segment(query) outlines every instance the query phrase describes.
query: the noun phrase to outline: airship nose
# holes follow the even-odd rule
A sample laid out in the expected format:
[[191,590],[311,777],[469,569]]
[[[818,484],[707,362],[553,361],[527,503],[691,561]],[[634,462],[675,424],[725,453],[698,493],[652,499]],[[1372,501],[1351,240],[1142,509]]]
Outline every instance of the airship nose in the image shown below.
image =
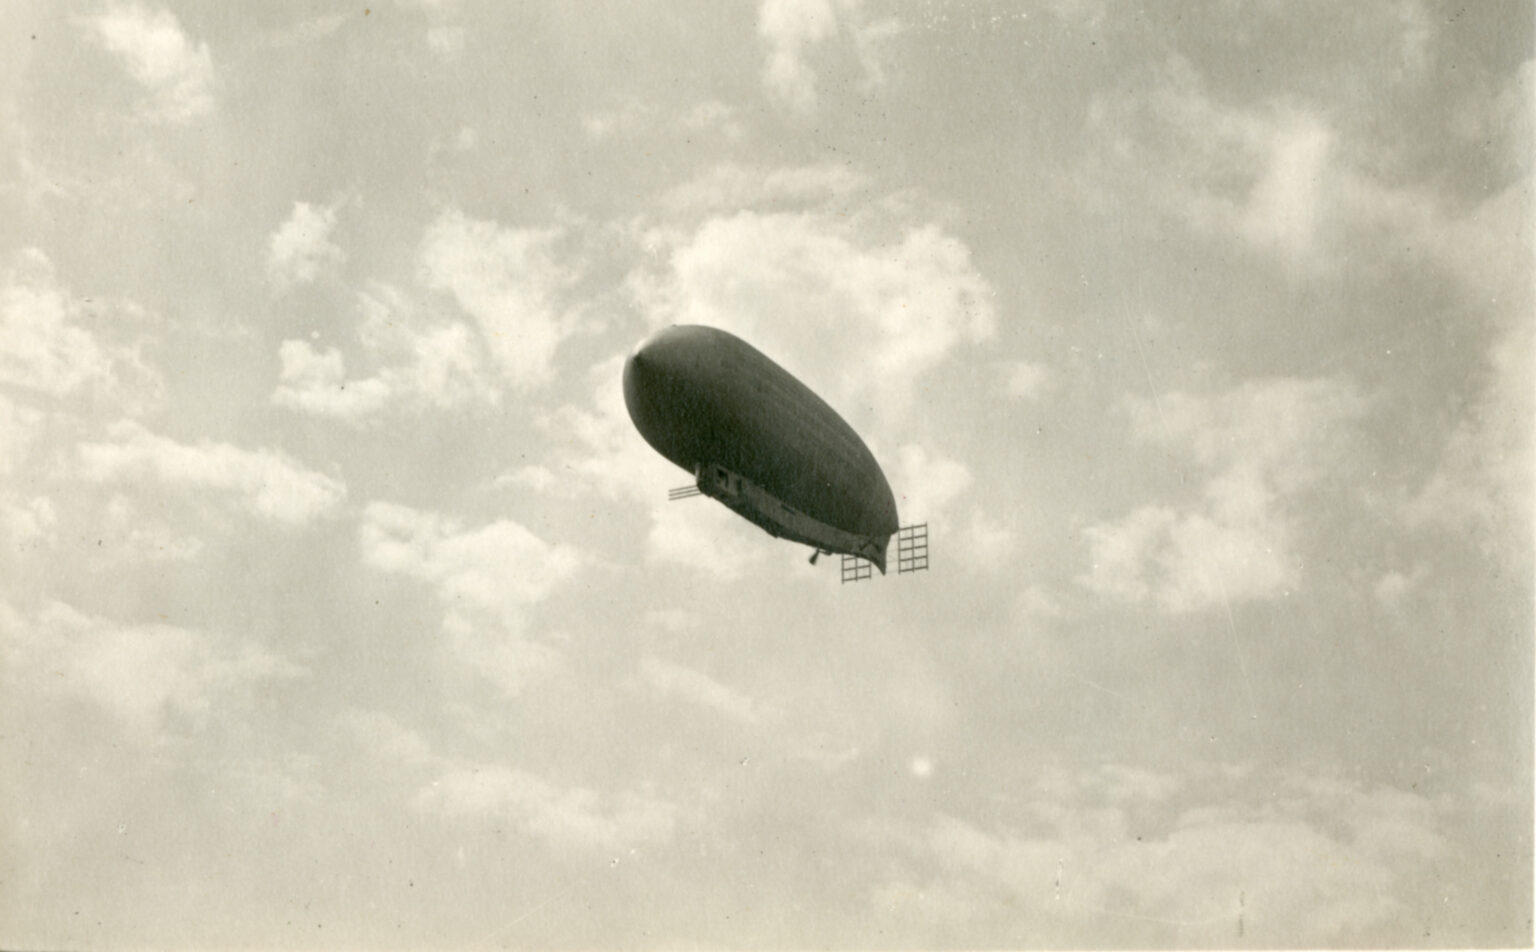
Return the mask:
[[643,404],[653,403],[663,390],[684,373],[685,354],[675,328],[667,328],[639,344],[626,360],[623,372],[623,382],[626,399],[632,418]]
[[649,432],[654,425],[657,415],[656,403],[661,390],[662,363],[649,340],[636,348],[625,361],[623,372],[623,389],[626,407],[632,420],[643,434]]

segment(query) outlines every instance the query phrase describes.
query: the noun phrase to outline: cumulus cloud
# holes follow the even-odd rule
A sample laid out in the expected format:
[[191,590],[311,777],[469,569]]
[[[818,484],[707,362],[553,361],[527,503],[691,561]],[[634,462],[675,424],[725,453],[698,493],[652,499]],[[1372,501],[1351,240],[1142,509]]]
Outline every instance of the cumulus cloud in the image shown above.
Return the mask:
[[455,521],[433,513],[375,501],[365,509],[361,538],[365,562],[377,569],[416,577],[434,585],[445,602],[462,602],[512,619],[520,615],[523,609],[542,600],[581,564],[581,557],[571,546],[547,543],[516,522],[504,519],[465,531]]
[[174,123],[184,123],[213,111],[216,79],[212,58],[206,43],[195,43],[186,36],[174,14],[164,9],[150,9],[136,3],[116,6],[87,21],[89,31],[102,46],[117,57],[127,72],[152,97],[146,113],[154,119]]
[[358,296],[362,318],[357,336],[365,357],[380,366],[377,372],[367,377],[349,376],[343,352],[334,346],[322,350],[304,340],[284,340],[279,351],[281,366],[279,382],[272,396],[273,403],[294,410],[356,424],[372,419],[393,405],[414,411],[451,409],[475,404],[494,405],[502,396],[496,380],[486,371],[477,335],[463,322],[438,320],[404,294],[389,286],[378,286]]
[[700,671],[655,657],[647,657],[641,663],[639,671],[642,682],[658,694],[703,707],[746,725],[761,724],[772,712],[750,697],[719,682]]
[[[1425,228],[1419,233],[1438,261],[1458,279],[1465,300],[1487,313],[1494,329],[1485,360],[1482,385],[1448,439],[1434,472],[1408,503],[1405,512],[1411,524],[1467,532],[1483,550],[1517,567],[1528,565],[1532,544],[1533,433],[1536,429],[1536,397],[1531,382],[1536,371],[1536,328],[1530,318],[1536,295],[1531,266],[1531,179],[1528,175],[1503,192],[1471,210],[1465,217]],[[1528,85],[1530,70],[1521,70]]]
[[579,551],[565,544],[549,544],[516,522],[501,520],[470,530],[438,514],[375,501],[366,508],[359,536],[364,563],[380,571],[413,577],[432,586],[445,608],[444,630],[456,655],[509,694],[515,694],[534,678],[559,666],[562,656],[551,646],[526,636],[531,610],[576,572],[584,560]]
[[764,83],[769,92],[782,103],[799,112],[812,112],[817,105],[816,75],[805,60],[806,48],[817,44],[834,35],[837,29],[837,7],[834,0],[766,0],[759,9],[758,31],[767,46],[768,58],[764,73]]
[[1038,400],[1045,396],[1056,384],[1055,376],[1052,370],[1041,363],[1020,360],[1007,362],[1002,365],[1003,378],[1002,387],[1004,393],[1012,398],[1030,401]]
[[531,773],[496,764],[474,767],[460,767],[446,773],[418,794],[415,804],[422,812],[451,819],[506,818],[521,827],[524,832],[560,849],[598,850],[615,854],[646,844],[668,842],[676,824],[676,807],[645,791],[605,795],[583,787],[561,787]]
[[374,710],[349,709],[336,717],[336,728],[358,748],[392,763],[408,766],[423,766],[436,764],[439,759],[428,742],[419,732],[404,725],[387,713]]
[[14,550],[25,550],[52,541],[58,513],[51,500],[45,496],[36,496],[25,500],[10,493],[0,493],[0,540]]
[[252,514],[291,526],[300,526],[333,512],[345,500],[346,486],[336,479],[308,469],[275,450],[246,450],[229,444],[204,440],[192,446],[152,433],[137,423],[125,421],[110,428],[108,441],[82,443],[77,449],[81,477],[92,482],[111,483],[146,479],[174,488],[207,491],[231,497]]
[[966,245],[932,224],[905,226],[894,240],[877,241],[837,215],[815,213],[747,213],[707,219],[694,233],[675,238],[663,272],[637,275],[632,282],[652,323],[707,323],[738,333],[797,375],[847,417],[899,422],[908,414],[924,374],[936,368],[961,347],[991,338],[996,323],[990,284],[976,271]]
[[[1144,89],[1098,98],[1090,109],[1089,125],[1104,147],[1091,164],[1094,182],[1115,181],[1139,183],[1146,191],[1142,196],[1165,215],[1209,234],[1235,237],[1294,266],[1315,267],[1328,260],[1341,224],[1368,211],[1354,206],[1347,196],[1360,193],[1364,178],[1343,161],[1336,146],[1337,134],[1324,116],[1294,103],[1277,101],[1237,107],[1216,101],[1189,63],[1175,57]],[[1101,186],[1089,185],[1090,192],[1099,193]]]
[[130,731],[148,738],[165,729],[170,718],[197,725],[214,709],[246,696],[259,684],[304,675],[304,669],[255,645],[218,634],[158,623],[127,623],[85,613],[56,600],[29,614],[0,604],[0,627],[4,627],[8,678],[15,681],[11,690],[36,691],[85,700],[118,717]]
[[387,386],[378,379],[348,380],[341,352],[333,347],[321,352],[304,340],[284,340],[279,351],[281,365],[279,385],[272,398],[276,404],[309,413],[346,419],[354,419],[379,411],[390,393]]
[[[674,503],[657,501],[653,497],[650,511],[651,523],[646,540],[646,557],[653,561],[683,567],[720,581],[731,581],[743,578],[759,565],[764,555],[764,544],[769,537],[722,506],[701,497]],[[685,483],[690,481],[685,477],[678,482]]]
[[575,276],[556,251],[559,231],[505,228],[495,222],[473,219],[454,209],[448,209],[427,230],[421,244],[419,260],[421,279],[427,287],[450,294],[460,308],[476,322],[483,342],[510,386],[523,392],[549,382],[556,348],[574,331],[574,323],[562,310],[559,297]]
[[1207,475],[1200,501],[1192,507],[1152,504],[1141,506],[1120,519],[1086,528],[1093,568],[1079,580],[1097,593],[1128,601],[1153,600],[1169,611],[1186,612],[1273,596],[1298,581],[1300,562],[1293,550],[1293,530],[1287,517],[1286,501],[1311,486],[1339,457],[1346,425],[1364,414],[1367,404],[1349,385],[1330,380],[1273,379],[1249,381],[1223,394],[1204,396],[1176,393],[1132,403],[1137,438],[1164,444]]
[[1430,799],[1412,792],[1291,773],[1198,768],[1200,798],[1193,797],[1179,779],[1148,770],[1109,765],[1077,771],[1042,770],[1040,779],[1018,796],[1031,820],[1004,831],[940,813],[923,828],[894,833],[915,860],[905,875],[891,878],[871,891],[872,903],[894,914],[927,920],[954,937],[989,935],[1019,907],[1031,909],[1034,940],[1046,945],[1092,942],[1116,946],[1215,945],[1325,946],[1367,936],[1385,944],[1418,937],[1420,905],[1439,895],[1429,877],[1418,873],[1451,853],[1441,812]]
[[874,88],[885,81],[882,43],[899,30],[899,24],[893,19],[869,20],[859,0],[764,0],[759,9],[757,29],[766,51],[766,61],[763,72],[764,87],[772,99],[793,112],[809,115],[818,107],[818,76],[810,61],[813,50],[840,35],[848,41],[859,64],[864,89]]
[[325,267],[338,265],[345,260],[345,252],[330,240],[337,221],[336,206],[315,206],[305,202],[295,202],[293,211],[271,236],[268,242],[267,264],[269,276],[279,288],[286,289],[311,283]]
[[970,486],[973,478],[965,464],[930,451],[918,444],[903,444],[898,450],[890,468],[890,478],[897,490],[897,509],[904,523],[938,520],[950,504]]
[[662,205],[673,214],[707,213],[746,208],[815,206],[851,198],[869,187],[870,177],[846,164],[826,163],[815,165],[773,168],[730,163],[715,166],[699,177],[669,190],[662,197]]
[[58,282],[51,260],[37,248],[27,248],[15,254],[0,290],[0,336],[6,343],[0,354],[0,381],[57,399],[83,392],[109,398],[134,410],[158,398],[162,386],[159,376],[143,362],[136,347],[110,341],[87,326],[86,306]]

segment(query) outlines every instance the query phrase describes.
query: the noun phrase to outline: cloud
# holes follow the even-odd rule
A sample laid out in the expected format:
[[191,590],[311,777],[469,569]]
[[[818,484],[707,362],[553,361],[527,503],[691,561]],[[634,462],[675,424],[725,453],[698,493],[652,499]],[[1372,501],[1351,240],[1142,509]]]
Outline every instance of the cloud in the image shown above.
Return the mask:
[[758,31],[769,51],[763,78],[765,86],[774,98],[795,111],[806,113],[813,112],[817,104],[816,75],[805,60],[805,49],[825,40],[837,32],[837,7],[834,0],[765,0],[759,8]]
[[271,236],[268,242],[267,268],[273,284],[284,290],[313,282],[324,268],[341,264],[347,256],[330,238],[337,222],[336,206],[315,206],[305,202],[295,202],[292,213]]
[[1428,575],[1428,567],[1419,564],[1410,572],[1406,573],[1396,570],[1387,571],[1378,580],[1373,589],[1374,596],[1381,605],[1391,610],[1396,610],[1401,608],[1406,598],[1420,588]]
[[773,713],[751,698],[722,684],[705,674],[691,668],[653,657],[647,657],[640,664],[640,675],[642,682],[660,695],[706,708],[746,725],[758,725]]
[[272,397],[274,405],[359,425],[396,405],[413,411],[454,409],[475,404],[496,405],[502,396],[497,381],[487,372],[477,334],[464,322],[435,320],[424,308],[393,287],[381,285],[359,295],[359,306],[363,314],[357,336],[367,359],[382,365],[372,377],[348,377],[344,353],[333,347],[320,350],[303,340],[286,340],[280,345],[281,376]]
[[919,444],[904,444],[897,450],[889,472],[890,479],[897,490],[896,502],[901,521],[907,523],[941,520],[948,506],[968,489],[973,480],[968,468],[960,462],[929,451]]
[[205,440],[190,446],[155,434],[136,423],[124,421],[109,428],[109,441],[82,443],[77,450],[81,478],[102,483],[149,479],[170,487],[208,491],[229,496],[255,515],[291,526],[300,526],[333,512],[345,500],[346,486],[336,479],[307,469],[275,450],[245,450],[229,444]]
[[410,767],[436,765],[439,759],[425,738],[418,732],[403,725],[393,717],[381,711],[353,709],[342,712],[336,719],[336,725],[340,732],[360,749],[391,763]]
[[[972,509],[968,520],[956,536],[964,557],[968,562],[984,571],[1011,573],[1013,567],[1008,560],[1015,550],[1016,539],[1013,531],[979,509]],[[930,526],[931,535],[934,529]]]
[[136,412],[159,398],[163,385],[158,375],[144,363],[136,347],[109,342],[84,325],[89,316],[86,306],[59,283],[49,258],[36,248],[25,248],[14,256],[0,291],[0,336],[6,343],[0,351],[0,381],[57,399],[83,393],[109,399]]
[[584,564],[582,553],[568,545],[547,543],[516,522],[501,520],[468,530],[441,515],[377,501],[367,506],[359,533],[363,562],[376,570],[415,578],[432,586],[445,609],[444,631],[454,654],[509,695],[519,693],[532,679],[561,665],[561,655],[555,648],[527,636],[529,613]]
[[383,407],[390,393],[389,388],[379,379],[347,380],[342,352],[332,347],[322,353],[303,340],[284,340],[279,351],[281,365],[279,385],[272,398],[275,404],[318,415],[352,420],[374,413]]
[[161,623],[135,624],[87,614],[63,603],[52,600],[30,615],[0,604],[0,626],[7,630],[5,639],[8,679],[15,679],[11,689],[84,699],[119,718],[129,730],[146,738],[166,729],[171,720],[201,724],[213,710],[249,696],[259,683],[302,676],[304,669],[261,648],[226,636]]
[[440,26],[429,27],[427,34],[427,43],[432,52],[444,61],[455,61],[462,55],[465,47],[466,31],[462,26]]
[[846,164],[829,162],[816,165],[774,168],[728,163],[716,165],[703,175],[669,190],[662,196],[661,205],[674,215],[682,215],[771,206],[814,206],[846,201],[867,189],[872,184],[868,176]]
[[901,28],[895,19],[867,20],[859,0],[763,0],[758,13],[757,31],[767,50],[762,82],[770,97],[790,111],[804,115],[815,112],[818,105],[818,76],[809,61],[810,51],[842,33],[851,42],[860,68],[862,86],[867,90],[883,84],[886,79],[881,45]]
[[506,818],[557,849],[599,850],[613,855],[646,844],[663,843],[671,839],[676,821],[676,807],[644,791],[605,796],[583,787],[561,788],[534,774],[499,765],[452,769],[419,793],[415,803],[422,812],[451,819]]
[[480,329],[482,340],[511,387],[526,392],[550,381],[555,350],[574,330],[574,322],[561,311],[558,298],[575,276],[557,252],[558,230],[509,229],[492,222],[469,218],[456,209],[445,210],[424,234],[419,260],[422,281],[427,287],[449,293]]
[[1331,380],[1279,378],[1249,381],[1225,393],[1205,397],[1180,393],[1132,403],[1133,425],[1139,440],[1161,443],[1207,474],[1200,502],[1185,509],[1158,504],[1143,505],[1116,521],[1086,528],[1093,568],[1078,580],[1095,592],[1125,601],[1155,601],[1170,612],[1186,612],[1273,596],[1298,582],[1301,562],[1293,550],[1293,530],[1286,516],[1288,499],[1310,487],[1341,456],[1346,425],[1365,414],[1366,402],[1347,384]]
[[0,541],[13,550],[25,550],[53,540],[54,534],[53,529],[57,522],[57,511],[51,500],[45,496],[37,496],[24,501],[10,493],[0,492]]
[[509,618],[519,617],[527,606],[538,603],[580,566],[582,559],[576,549],[563,544],[549,544],[512,520],[502,520],[464,531],[456,522],[436,514],[377,501],[366,506],[361,532],[364,561],[375,569],[412,576],[434,585],[445,602],[460,602]]
[[1002,367],[1004,379],[1002,385],[1003,392],[1009,397],[1020,400],[1033,401],[1041,399],[1056,386],[1056,378],[1054,372],[1048,367],[1040,363],[1020,360],[1005,362]]
[[924,374],[937,368],[962,346],[990,339],[996,323],[990,284],[974,269],[967,246],[934,225],[897,226],[898,236],[881,242],[867,235],[860,223],[823,213],[747,213],[707,219],[693,234],[663,238],[673,244],[662,272],[640,272],[630,280],[652,325],[701,322],[736,332],[805,381],[847,418],[869,413],[888,423],[900,422],[911,409]]
[[1530,264],[1533,244],[1531,217],[1532,179],[1527,175],[1503,192],[1478,205],[1462,218],[1425,227],[1420,234],[1436,260],[1457,278],[1465,302],[1487,316],[1494,328],[1482,371],[1482,383],[1446,443],[1434,472],[1404,508],[1411,525],[1464,532],[1476,539],[1478,547],[1516,567],[1528,565],[1531,551],[1533,454],[1532,435],[1536,427],[1536,399],[1531,383],[1536,371],[1536,327],[1530,319],[1536,295]]
[[684,567],[720,581],[733,581],[744,577],[761,563],[769,537],[759,529],[746,523],[728,509],[705,498],[697,497],[678,502],[651,501],[651,524],[646,540],[646,557],[651,561]]
[[1144,769],[1106,765],[1072,772],[1049,769],[1018,798],[1034,816],[1016,829],[995,829],[939,813],[923,827],[893,833],[916,860],[904,875],[890,878],[870,891],[871,902],[894,913],[923,920],[958,944],[989,934],[1027,907],[1039,944],[1134,946],[1237,944],[1324,946],[1370,936],[1372,945],[1417,938],[1439,885],[1418,872],[1450,857],[1451,845],[1443,832],[1446,819],[1429,798],[1408,791],[1277,771],[1222,771],[1206,765],[1191,772],[1199,787]]
[[0,476],[17,472],[29,459],[45,418],[43,413],[33,408],[16,403],[0,392]]
[[132,78],[150,94],[153,104],[145,111],[152,119],[173,123],[184,123],[209,113],[214,109],[215,71],[207,43],[191,43],[173,13],[165,9],[151,10],[139,4],[115,6],[87,22],[90,30],[103,47],[116,56]]
[[1337,133],[1324,115],[1289,101],[1277,100],[1236,107],[1216,100],[1189,62],[1176,57],[1138,91],[1098,97],[1090,107],[1089,127],[1102,149],[1086,168],[1093,176],[1089,191],[1098,195],[1108,181],[1132,183],[1160,213],[1207,234],[1237,237],[1257,250],[1270,252],[1289,265],[1313,269],[1330,261],[1342,227],[1359,214],[1346,197],[1370,177],[1357,174],[1342,159]]

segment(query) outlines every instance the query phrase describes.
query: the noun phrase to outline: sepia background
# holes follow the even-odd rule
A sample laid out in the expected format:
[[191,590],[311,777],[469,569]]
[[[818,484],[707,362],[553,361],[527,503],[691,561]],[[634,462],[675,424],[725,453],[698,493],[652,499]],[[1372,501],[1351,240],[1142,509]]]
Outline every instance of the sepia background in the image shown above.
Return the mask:
[[[0,946],[22,948],[1458,946],[1531,942],[1532,13],[1529,3],[892,3],[869,0],[541,4],[450,1],[164,3],[8,3],[0,76]],[[707,499],[664,501],[688,476],[649,450],[627,421],[618,385],[623,355],[667,323],[710,323],[739,333],[821,393],[863,434],[890,477],[904,521],[931,525],[933,569],[851,585]]]

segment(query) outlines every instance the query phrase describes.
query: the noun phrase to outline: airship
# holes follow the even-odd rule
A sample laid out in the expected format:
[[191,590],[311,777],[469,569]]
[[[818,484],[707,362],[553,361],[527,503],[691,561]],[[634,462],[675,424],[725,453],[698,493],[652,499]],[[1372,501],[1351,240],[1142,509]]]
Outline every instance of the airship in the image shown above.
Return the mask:
[[627,410],[638,432],[658,453],[694,476],[694,485],[671,491],[672,499],[701,494],[715,499],[771,535],[814,547],[811,559],[836,553],[844,556],[844,581],[868,577],[866,562],[885,574],[891,536],[898,536],[899,571],[927,568],[926,526],[900,527],[893,491],[875,457],[851,426],[818,395],[777,363],[740,338],[719,328],[697,325],[673,325],[640,342],[623,366],[623,389]]

